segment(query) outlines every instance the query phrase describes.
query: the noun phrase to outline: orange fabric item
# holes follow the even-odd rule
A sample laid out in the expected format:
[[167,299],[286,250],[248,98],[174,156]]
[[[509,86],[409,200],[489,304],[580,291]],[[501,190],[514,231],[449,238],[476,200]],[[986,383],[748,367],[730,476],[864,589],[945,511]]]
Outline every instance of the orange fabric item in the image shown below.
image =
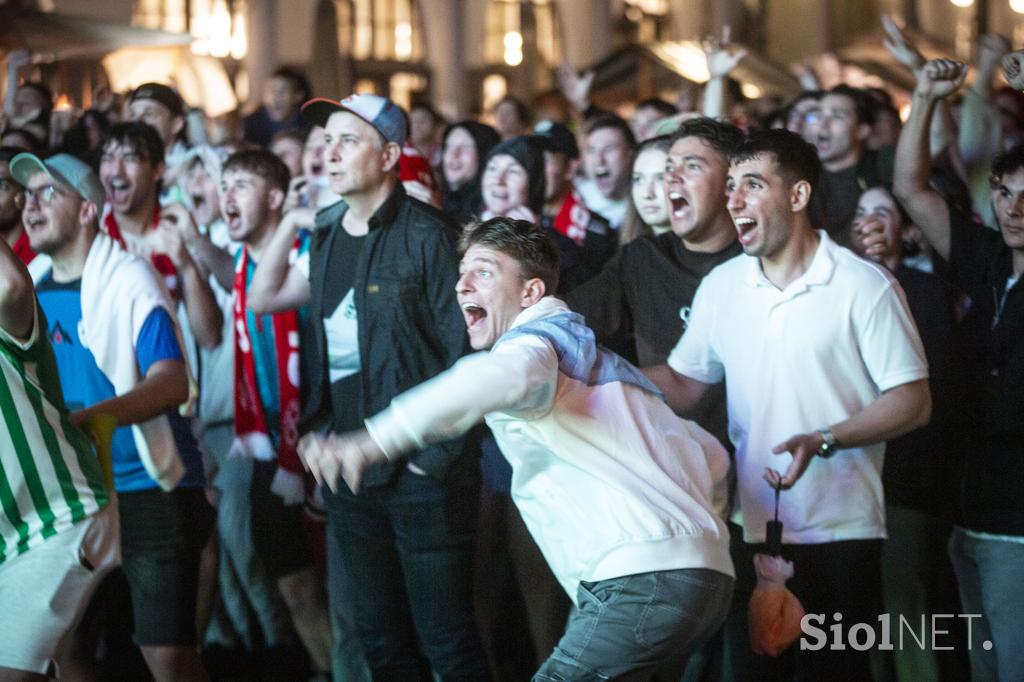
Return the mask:
[[758,583],[752,595],[748,608],[748,623],[751,646],[754,653],[776,657],[790,647],[801,634],[800,622],[805,612],[799,600],[785,586],[785,582],[794,575],[793,565],[780,556],[758,554],[753,558],[758,578]]

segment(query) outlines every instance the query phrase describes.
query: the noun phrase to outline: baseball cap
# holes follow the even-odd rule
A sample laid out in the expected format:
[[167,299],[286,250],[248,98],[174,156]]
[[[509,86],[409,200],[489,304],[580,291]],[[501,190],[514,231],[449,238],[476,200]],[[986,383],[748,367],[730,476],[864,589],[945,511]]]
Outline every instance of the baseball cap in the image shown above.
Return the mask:
[[182,116],[184,113],[184,102],[178,93],[167,85],[153,82],[141,85],[132,92],[129,98],[129,103],[147,99],[156,101],[163,105],[170,111],[173,116]]
[[30,177],[36,173],[43,172],[65,188],[73,191],[86,200],[102,207],[105,200],[105,192],[96,173],[85,163],[70,154],[57,154],[43,161],[33,154],[25,152],[17,155],[11,159],[9,166],[11,174],[21,185],[26,186]]
[[543,120],[535,126],[534,133],[542,147],[548,151],[565,154],[569,158],[578,158],[580,153],[575,136],[565,125],[547,120]]
[[338,111],[347,111],[354,114],[371,125],[389,142],[403,145],[407,136],[406,114],[389,99],[372,94],[353,94],[339,101],[323,98],[315,98],[305,103],[301,109],[303,117],[312,124],[324,127],[332,114]]

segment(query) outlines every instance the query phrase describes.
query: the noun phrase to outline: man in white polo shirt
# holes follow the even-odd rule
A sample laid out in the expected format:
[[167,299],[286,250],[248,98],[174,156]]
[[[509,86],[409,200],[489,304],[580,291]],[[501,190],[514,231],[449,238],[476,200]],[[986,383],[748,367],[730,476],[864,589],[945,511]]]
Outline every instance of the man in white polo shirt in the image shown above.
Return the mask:
[[766,522],[774,516],[776,485],[783,489],[779,517],[784,524],[784,554],[795,562],[796,577],[788,584],[810,614],[825,614],[824,630],[839,612],[846,628],[856,623],[874,624],[881,602],[880,550],[885,528],[881,473],[885,441],[925,424],[931,416],[927,366],[918,335],[896,281],[883,270],[835,244],[824,232],[812,230],[806,210],[821,166],[813,147],[789,131],[775,130],[753,134],[732,156],[728,182],[728,206],[745,253],[712,270],[698,289],[687,329],[665,364],[646,371],[677,410],[687,408],[713,384],[726,380],[730,438],[735,446],[738,487],[732,521],[742,526],[742,535],[734,527],[733,557],[738,575],[732,613],[726,624],[726,667],[730,679],[807,679],[871,679],[867,652],[799,649],[778,659],[754,658],[746,638],[746,605],[754,585],[752,555],[764,547]]

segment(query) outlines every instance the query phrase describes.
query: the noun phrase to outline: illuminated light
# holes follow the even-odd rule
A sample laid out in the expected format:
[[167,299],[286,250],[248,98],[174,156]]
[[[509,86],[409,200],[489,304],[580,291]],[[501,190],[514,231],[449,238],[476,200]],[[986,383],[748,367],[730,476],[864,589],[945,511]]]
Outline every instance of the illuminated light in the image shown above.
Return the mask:
[[510,31],[505,34],[503,41],[506,52],[511,51],[521,51],[523,44],[523,39],[521,34],[516,31]]
[[56,111],[67,110],[72,108],[72,104],[67,94],[61,94],[57,99],[54,105],[53,109]]
[[964,8],[972,6],[974,4],[974,0],[950,0],[951,4],[958,7]]
[[355,90],[357,94],[377,94],[377,87],[375,82],[370,79],[361,79],[356,83]]
[[905,123],[909,118],[911,111],[911,105],[912,104],[908,103],[899,108],[899,117],[901,122]]
[[232,26],[232,33],[230,51],[231,56],[235,59],[243,59],[247,53],[247,43],[245,17],[242,12],[236,12]]
[[219,0],[213,7],[209,21],[209,55],[220,58],[227,57],[231,51],[231,17],[226,4],[223,0]]
[[1020,14],[1024,14],[1024,0],[1009,0],[1009,5],[1012,11]]
[[412,54],[412,28],[410,22],[402,22],[395,25],[395,51],[396,57],[400,60],[407,60],[411,58]]
[[523,61],[523,54],[521,50],[506,50],[504,53],[504,60],[507,65],[512,66],[517,66]]
[[709,78],[706,56],[702,47],[694,41],[679,41],[677,42],[665,42],[651,45],[650,48],[655,54],[669,63],[688,80],[698,83],[705,83]]
[[490,111],[507,93],[507,80],[502,74],[492,74],[485,77],[483,84],[483,106],[486,111]]
[[760,87],[752,83],[741,83],[741,91],[744,96],[749,99],[756,99],[761,97],[763,93]]

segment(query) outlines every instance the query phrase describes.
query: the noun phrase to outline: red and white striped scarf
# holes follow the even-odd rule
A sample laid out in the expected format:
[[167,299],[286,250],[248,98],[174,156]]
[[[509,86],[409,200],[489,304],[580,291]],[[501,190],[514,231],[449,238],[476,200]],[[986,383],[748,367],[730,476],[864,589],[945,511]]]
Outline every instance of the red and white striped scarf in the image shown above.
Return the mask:
[[241,454],[264,460],[277,459],[279,466],[288,471],[301,474],[303,470],[297,452],[300,401],[299,392],[299,328],[297,311],[293,310],[273,314],[272,319],[277,367],[280,419],[280,446],[276,452],[271,441],[256,381],[255,366],[246,313],[246,276],[249,257],[247,246],[243,250],[236,269],[233,288],[234,300],[233,306],[235,355],[235,412],[234,416],[235,440],[232,446],[232,454]]

